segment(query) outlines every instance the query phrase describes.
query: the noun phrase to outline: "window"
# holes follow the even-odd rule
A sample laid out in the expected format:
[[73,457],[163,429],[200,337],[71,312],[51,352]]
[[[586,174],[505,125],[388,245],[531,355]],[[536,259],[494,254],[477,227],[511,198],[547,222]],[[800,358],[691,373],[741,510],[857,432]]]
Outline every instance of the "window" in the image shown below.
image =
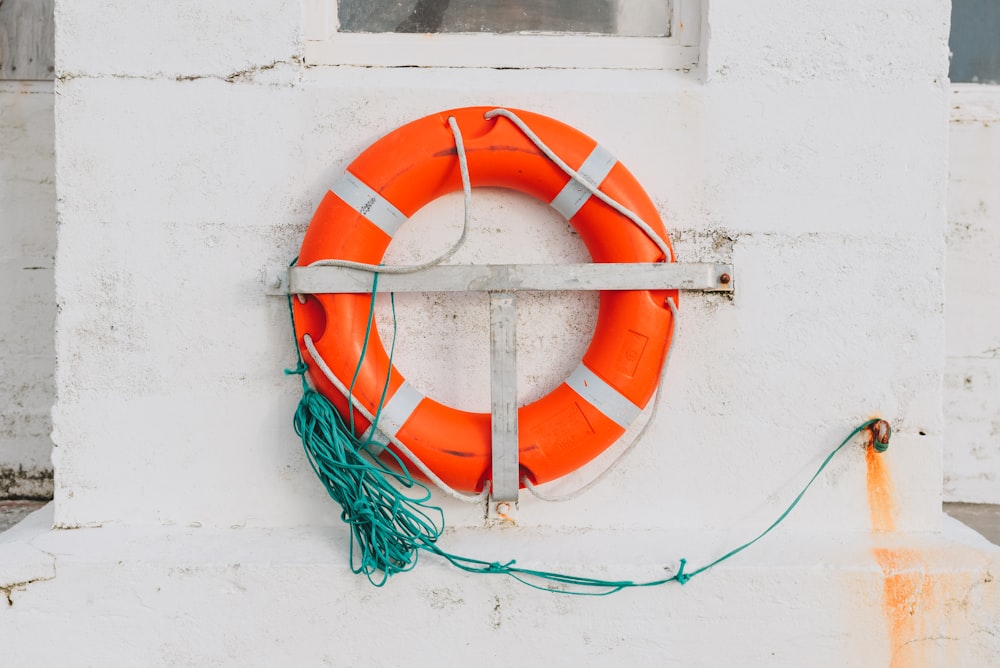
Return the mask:
[[952,9],[952,25],[949,43],[952,53],[950,76],[953,83],[979,83],[996,84],[1000,83],[1000,3],[995,0],[953,0]]
[[701,13],[700,0],[307,0],[306,64],[368,65],[386,66],[621,68],[650,69],[691,67],[697,63]]
[[670,36],[670,3],[657,0],[340,0],[338,7],[339,32],[456,33],[501,33],[536,32],[581,33],[632,36]]

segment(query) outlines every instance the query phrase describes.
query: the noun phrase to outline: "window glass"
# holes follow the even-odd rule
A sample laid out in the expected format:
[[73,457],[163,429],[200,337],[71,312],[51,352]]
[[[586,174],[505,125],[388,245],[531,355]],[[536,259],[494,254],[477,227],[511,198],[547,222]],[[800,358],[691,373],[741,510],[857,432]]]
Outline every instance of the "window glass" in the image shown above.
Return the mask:
[[587,33],[633,36],[670,36],[670,3],[666,0],[340,0],[337,8],[341,32],[456,33],[482,33],[538,32]]
[[953,0],[950,45],[952,53],[950,72],[952,82],[1000,84],[1000,0]]

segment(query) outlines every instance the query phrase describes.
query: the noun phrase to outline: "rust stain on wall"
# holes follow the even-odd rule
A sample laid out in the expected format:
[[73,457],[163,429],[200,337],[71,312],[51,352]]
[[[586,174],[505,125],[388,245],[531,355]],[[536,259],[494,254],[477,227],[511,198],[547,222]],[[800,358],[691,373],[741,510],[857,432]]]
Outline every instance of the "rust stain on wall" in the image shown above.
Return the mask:
[[883,573],[883,610],[889,626],[890,656],[890,666],[903,666],[920,665],[921,644],[913,645],[910,641],[921,635],[927,612],[935,608],[933,584],[926,565],[917,550],[876,548],[874,552]]
[[[912,644],[911,640],[917,637],[923,625],[923,616],[934,607],[933,584],[927,565],[917,550],[879,547],[874,549],[874,555],[883,573],[882,599],[884,615],[888,624],[891,666],[919,665],[921,646]],[[896,509],[892,479],[883,454],[875,451],[870,442],[866,450],[867,487],[872,531],[878,535],[896,531]]]
[[894,497],[894,491],[890,475],[882,460],[884,455],[876,452],[870,443],[866,449],[867,479],[867,485],[872,531],[879,533],[886,533],[895,531],[895,519],[896,511]]

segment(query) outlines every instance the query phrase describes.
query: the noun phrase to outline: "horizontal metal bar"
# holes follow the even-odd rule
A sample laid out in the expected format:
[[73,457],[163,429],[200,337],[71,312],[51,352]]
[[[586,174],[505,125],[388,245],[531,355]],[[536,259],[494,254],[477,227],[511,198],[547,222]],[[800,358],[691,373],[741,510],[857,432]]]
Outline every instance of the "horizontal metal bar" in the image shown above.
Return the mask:
[[[669,289],[728,292],[733,290],[733,266],[728,264],[700,263],[587,263],[581,264],[502,265],[441,265],[411,273],[401,274],[380,273],[378,287],[379,292],[446,292],[469,291],[503,292],[525,290],[540,291],[563,290],[622,290]],[[371,292],[373,280],[371,272],[349,268],[316,266],[288,268],[286,280],[278,269],[265,272],[268,292],[278,294],[363,293]]]

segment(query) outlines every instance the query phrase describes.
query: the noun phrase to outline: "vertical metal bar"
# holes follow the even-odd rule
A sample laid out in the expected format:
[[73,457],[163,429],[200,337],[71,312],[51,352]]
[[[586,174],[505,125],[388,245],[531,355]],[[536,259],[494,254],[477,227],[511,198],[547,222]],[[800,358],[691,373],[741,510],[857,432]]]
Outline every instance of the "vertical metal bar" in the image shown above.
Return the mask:
[[497,501],[514,501],[518,500],[519,476],[516,370],[516,293],[505,293],[490,293],[491,333],[491,412],[492,434],[492,498]]

